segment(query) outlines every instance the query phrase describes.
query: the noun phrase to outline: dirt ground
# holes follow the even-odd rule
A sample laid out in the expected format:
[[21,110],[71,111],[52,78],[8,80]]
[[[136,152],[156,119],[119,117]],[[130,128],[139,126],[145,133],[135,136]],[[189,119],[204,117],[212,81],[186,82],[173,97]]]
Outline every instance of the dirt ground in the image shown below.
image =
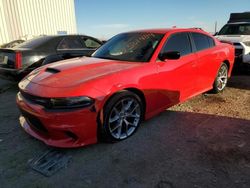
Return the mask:
[[177,111],[194,112],[198,113],[211,114],[223,116],[246,119],[250,120],[250,77],[245,75],[239,76],[234,76],[229,81],[227,89],[221,93],[217,94],[203,94],[196,97],[182,104],[177,105],[169,109]]
[[113,144],[101,143],[84,148],[59,150],[73,157],[69,166],[50,177],[45,177],[30,168],[28,162],[33,158],[44,153],[51,148],[26,134],[19,126],[18,117],[19,113],[15,104],[15,96],[17,92],[17,86],[0,79],[0,187],[72,187],[127,187],[186,188],[193,187],[197,188],[250,187],[250,76],[244,75],[238,75],[231,78],[228,87],[223,93],[217,95],[211,94],[202,94],[182,104],[173,107],[160,114],[156,117],[143,123],[137,133],[125,141]]

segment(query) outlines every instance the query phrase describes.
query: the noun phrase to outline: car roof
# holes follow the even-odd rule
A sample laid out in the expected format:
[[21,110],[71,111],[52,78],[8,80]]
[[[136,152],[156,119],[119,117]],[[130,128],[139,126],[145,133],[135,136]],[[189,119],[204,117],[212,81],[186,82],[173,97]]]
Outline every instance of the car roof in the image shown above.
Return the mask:
[[33,38],[24,42],[17,46],[17,48],[37,48],[41,46],[47,42],[49,42],[51,40],[60,40],[65,37],[78,36],[83,37],[92,38],[99,42],[101,44],[103,43],[98,39],[90,36],[77,34],[71,34],[69,35],[41,35]]
[[160,28],[158,29],[145,29],[133,31],[129,31],[132,32],[138,32],[153,33],[165,34],[169,32],[185,32],[183,31],[189,32],[187,31],[191,32],[195,32],[206,33],[208,33],[199,28]]
[[91,38],[98,41],[98,42],[103,43],[102,41],[97,38],[96,38],[92,36],[80,34],[67,34],[63,35],[43,35],[36,38],[40,38],[49,39],[47,40],[55,38],[71,37],[75,37],[77,36],[82,37]]
[[82,38],[82,36],[86,37],[90,37],[93,38],[93,37],[85,35],[75,34],[68,34],[70,35],[66,34],[64,35],[42,35],[38,37],[52,38],[61,37],[70,36],[68,37],[73,36],[81,36]]

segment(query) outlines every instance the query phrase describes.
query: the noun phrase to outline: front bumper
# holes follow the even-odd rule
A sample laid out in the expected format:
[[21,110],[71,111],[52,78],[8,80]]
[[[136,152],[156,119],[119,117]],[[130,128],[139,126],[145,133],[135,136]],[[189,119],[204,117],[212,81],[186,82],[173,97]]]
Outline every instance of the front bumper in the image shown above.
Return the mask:
[[97,143],[97,123],[96,121],[97,117],[97,113],[92,111],[88,108],[78,110],[64,111],[48,111],[42,106],[35,104],[33,104],[28,101],[24,99],[19,92],[17,95],[16,101],[22,115],[20,117],[20,123],[22,127],[27,133],[36,138],[42,141],[46,144],[52,146],[66,148],[79,147],[87,145]]

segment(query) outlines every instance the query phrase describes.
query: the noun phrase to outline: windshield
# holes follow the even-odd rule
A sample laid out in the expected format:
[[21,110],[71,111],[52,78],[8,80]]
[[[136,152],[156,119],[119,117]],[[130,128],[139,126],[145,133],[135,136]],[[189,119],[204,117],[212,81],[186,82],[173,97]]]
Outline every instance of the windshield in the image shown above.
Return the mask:
[[222,28],[218,34],[219,35],[250,35],[250,24],[229,24],[227,25],[226,25]]
[[147,33],[143,32],[145,33],[125,33],[119,34],[112,38],[106,43],[97,50],[92,56],[94,57],[106,59],[118,60],[125,61],[144,62],[149,61],[153,53],[160,41],[164,35],[162,34]]

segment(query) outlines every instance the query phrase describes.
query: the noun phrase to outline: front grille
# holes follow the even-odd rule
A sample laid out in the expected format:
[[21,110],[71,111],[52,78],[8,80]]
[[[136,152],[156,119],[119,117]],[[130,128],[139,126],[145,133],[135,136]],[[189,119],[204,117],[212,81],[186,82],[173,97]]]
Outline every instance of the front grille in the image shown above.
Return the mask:
[[48,131],[41,122],[38,118],[31,114],[21,109],[20,108],[21,113],[29,124],[31,126],[37,130],[44,133],[48,133]]
[[50,100],[47,98],[40,97],[32,95],[29,94],[23,91],[20,91],[20,92],[23,97],[23,98],[32,103],[41,105],[47,108],[49,108],[51,105]]

